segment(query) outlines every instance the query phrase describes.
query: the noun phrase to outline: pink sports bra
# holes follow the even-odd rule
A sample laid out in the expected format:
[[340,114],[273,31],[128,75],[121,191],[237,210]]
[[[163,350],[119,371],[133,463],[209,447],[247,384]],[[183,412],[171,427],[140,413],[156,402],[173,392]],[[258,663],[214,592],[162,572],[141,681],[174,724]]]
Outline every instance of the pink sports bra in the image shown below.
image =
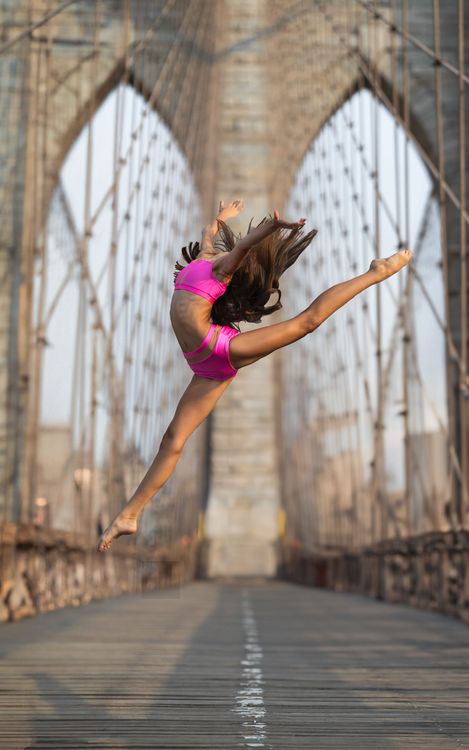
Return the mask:
[[213,303],[217,299],[224,294],[228,284],[220,281],[213,275],[212,262],[204,259],[197,259],[192,261],[178,273],[175,282],[175,290],[186,290],[203,297]]

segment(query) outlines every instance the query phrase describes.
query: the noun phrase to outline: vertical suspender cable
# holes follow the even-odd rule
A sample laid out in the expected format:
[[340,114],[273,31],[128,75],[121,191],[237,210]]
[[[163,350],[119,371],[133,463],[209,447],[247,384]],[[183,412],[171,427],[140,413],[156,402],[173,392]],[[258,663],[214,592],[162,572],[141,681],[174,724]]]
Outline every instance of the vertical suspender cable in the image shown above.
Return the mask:
[[[434,63],[435,69],[435,112],[437,135],[438,163],[438,185],[440,212],[441,244],[443,267],[443,275],[445,287],[445,316],[447,329],[451,330],[451,314],[449,290],[449,259],[448,255],[446,194],[444,187],[446,170],[445,165],[445,153],[441,85],[441,68],[439,62],[441,50],[440,45],[440,37],[439,0],[433,0],[432,6],[433,12],[434,46],[435,59]],[[454,365],[450,364],[447,374],[447,389],[449,433],[454,436],[456,423],[455,412],[454,375]],[[454,473],[452,473],[450,492],[451,502],[450,521],[453,529],[459,528],[461,519],[459,505],[456,494],[459,490]],[[446,362],[452,362],[448,337],[446,337]]]
[[[412,449],[409,422],[409,354],[410,339],[409,328],[409,319],[411,300],[410,294],[411,290],[411,274],[407,268],[406,291],[401,310],[403,345],[403,365],[402,370],[403,392],[404,447],[405,475],[405,497],[407,521],[407,534],[418,529],[412,529],[411,509],[412,495]],[[410,242],[410,222],[409,213],[410,207],[409,174],[410,119],[410,108],[408,44],[405,37],[403,44],[403,97],[405,137],[404,156],[404,230],[406,242]],[[402,0],[402,20],[403,28],[407,30],[408,26],[408,0]]]
[[469,429],[469,387],[467,379],[468,355],[468,330],[467,317],[468,313],[467,300],[468,293],[467,278],[467,228],[464,216],[466,208],[466,139],[465,126],[466,120],[464,68],[465,64],[465,17],[464,0],[458,0],[458,58],[459,76],[458,80],[459,106],[459,168],[460,207],[459,211],[460,225],[460,333],[461,339],[460,352],[459,401],[461,432],[461,463],[462,477],[461,522],[465,529],[469,510],[469,497],[468,493],[469,477],[469,457],[468,453]]

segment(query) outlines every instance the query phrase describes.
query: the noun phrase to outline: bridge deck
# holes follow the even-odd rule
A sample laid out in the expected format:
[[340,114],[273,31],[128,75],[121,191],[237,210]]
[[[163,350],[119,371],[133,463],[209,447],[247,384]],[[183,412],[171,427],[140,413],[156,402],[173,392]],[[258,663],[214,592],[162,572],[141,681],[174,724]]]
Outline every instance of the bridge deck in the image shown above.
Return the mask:
[[224,585],[199,582],[180,590],[133,595],[94,603],[80,609],[62,610],[1,627],[0,748],[52,748],[59,750],[91,748],[236,748],[243,747],[328,749],[373,748],[421,748],[439,750],[469,747],[469,631],[464,624],[446,617],[348,595],[315,590],[277,582]]

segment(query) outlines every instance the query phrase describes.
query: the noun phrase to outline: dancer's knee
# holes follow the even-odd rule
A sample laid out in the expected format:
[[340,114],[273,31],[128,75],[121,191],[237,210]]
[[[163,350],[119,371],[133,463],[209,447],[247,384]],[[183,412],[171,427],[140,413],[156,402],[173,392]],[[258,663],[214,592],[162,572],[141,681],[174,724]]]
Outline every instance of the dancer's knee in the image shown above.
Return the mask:
[[173,454],[180,454],[184,447],[187,438],[182,434],[178,428],[171,424],[170,423],[164,434],[161,443],[161,448],[166,451]]

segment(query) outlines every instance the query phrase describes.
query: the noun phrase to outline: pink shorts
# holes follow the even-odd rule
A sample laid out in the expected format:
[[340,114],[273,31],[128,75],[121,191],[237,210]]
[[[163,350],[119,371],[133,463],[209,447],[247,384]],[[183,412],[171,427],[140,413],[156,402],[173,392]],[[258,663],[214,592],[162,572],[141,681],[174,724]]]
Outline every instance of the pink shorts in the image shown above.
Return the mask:
[[[232,378],[237,374],[238,370],[233,367],[230,359],[229,350],[229,341],[240,332],[226,325],[221,326],[219,325],[211,324],[207,334],[197,349],[191,352],[183,352],[189,366],[196,375],[207,378],[222,381]],[[203,349],[211,343],[212,336],[216,330],[219,330],[215,345],[208,355],[200,361],[194,362],[189,361],[191,358],[201,353]]]

